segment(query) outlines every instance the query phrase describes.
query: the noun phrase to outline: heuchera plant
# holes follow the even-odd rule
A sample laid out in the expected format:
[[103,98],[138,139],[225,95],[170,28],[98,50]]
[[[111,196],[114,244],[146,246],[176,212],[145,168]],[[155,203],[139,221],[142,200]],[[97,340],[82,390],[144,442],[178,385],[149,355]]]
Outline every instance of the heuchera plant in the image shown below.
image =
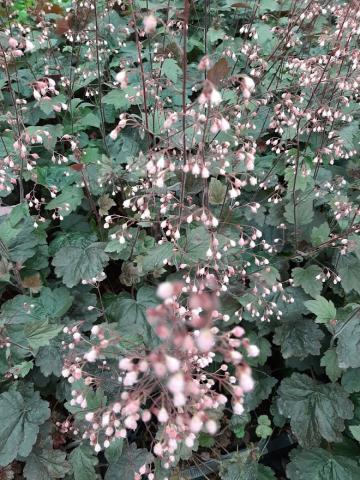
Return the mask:
[[[22,3],[3,2],[1,9],[0,48],[0,290],[3,298],[0,319],[0,478],[120,480],[195,478],[214,473],[223,480],[287,478],[291,480],[354,480],[360,477],[360,311],[359,170],[360,6],[358,0],[246,0],[191,0],[111,0],[52,3],[30,2],[25,16]],[[279,463],[264,456],[273,439],[289,446]]]

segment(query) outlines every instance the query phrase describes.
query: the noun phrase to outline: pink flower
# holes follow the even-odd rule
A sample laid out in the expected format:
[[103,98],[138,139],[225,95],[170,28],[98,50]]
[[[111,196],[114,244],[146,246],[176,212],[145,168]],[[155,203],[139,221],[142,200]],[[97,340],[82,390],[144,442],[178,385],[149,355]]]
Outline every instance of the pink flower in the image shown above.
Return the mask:
[[174,394],[183,392],[185,385],[183,373],[179,372],[170,377],[167,384],[169,390]]
[[190,428],[191,432],[196,433],[200,432],[201,429],[203,425],[203,421],[201,419],[198,415],[194,415],[191,420],[190,423]]
[[158,287],[157,292],[157,296],[162,299],[164,300],[170,297],[174,294],[174,290],[173,285],[171,282],[162,282]]
[[15,38],[11,37],[10,37],[8,41],[8,43],[9,47],[14,49],[18,46],[18,42]]
[[159,410],[159,411],[157,415],[158,421],[161,423],[166,423],[168,421],[169,417],[167,410],[163,407]]
[[213,347],[215,343],[213,335],[209,329],[201,329],[199,333],[195,338],[195,341],[200,351],[205,352],[210,351]]
[[258,356],[260,352],[259,348],[255,345],[249,345],[248,349],[247,347],[247,352],[249,357],[256,357]]
[[146,34],[153,33],[156,29],[157,24],[157,20],[155,16],[151,14],[147,16],[143,19],[143,21],[144,29]]
[[95,362],[97,358],[98,354],[96,350],[95,349],[91,349],[90,351],[84,354],[84,359],[91,363]]

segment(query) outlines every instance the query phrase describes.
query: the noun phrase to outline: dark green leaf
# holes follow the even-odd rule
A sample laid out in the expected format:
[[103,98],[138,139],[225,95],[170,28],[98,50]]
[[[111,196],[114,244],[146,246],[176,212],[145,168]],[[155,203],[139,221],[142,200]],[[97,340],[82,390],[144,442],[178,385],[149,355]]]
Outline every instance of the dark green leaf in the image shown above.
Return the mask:
[[98,462],[93,449],[89,447],[84,445],[80,445],[71,452],[69,457],[69,461],[72,467],[73,474],[74,476],[74,480],[96,480],[97,476],[94,468]]
[[281,347],[281,351],[284,358],[288,358],[295,357],[304,358],[309,355],[319,355],[321,346],[321,341],[324,335],[318,326],[311,320],[301,317],[294,316],[293,320],[281,321],[283,323],[280,326],[276,327],[273,342]]
[[345,390],[350,393],[359,392],[360,392],[360,368],[348,368],[344,373],[341,380],[341,383]]
[[133,443],[123,449],[121,457],[119,458],[117,462],[110,465],[105,475],[105,480],[134,480],[134,474],[138,472],[140,468],[144,465],[151,463],[152,459],[152,455],[145,449],[138,449],[134,443]]
[[64,478],[69,469],[68,463],[66,461],[66,453],[60,450],[35,448],[26,460],[24,471],[23,470],[24,476],[27,480],[50,480],[60,478]]
[[48,346],[44,346],[40,348],[36,357],[35,364],[39,367],[42,374],[46,377],[50,376],[52,374],[59,377],[61,375],[62,365],[63,365],[62,358],[60,352],[60,346],[55,346],[52,345]]
[[36,392],[24,397],[18,391],[10,391],[0,394],[0,465],[5,466],[14,460],[19,455],[27,458],[36,440],[40,425],[46,421],[50,415],[50,411],[48,407],[48,403],[40,399],[40,394]]
[[341,440],[341,432],[345,429],[344,419],[351,419],[353,415],[353,406],[351,402],[348,398],[348,394],[337,384],[321,384],[304,374],[294,373],[290,378],[286,378],[282,381],[278,390],[279,397],[277,401],[277,405],[280,413],[290,419],[290,422],[293,432],[302,446],[316,446],[320,444],[322,438],[330,442]]
[[24,333],[29,345],[33,350],[37,351],[41,347],[49,345],[50,340],[57,336],[57,335],[62,329],[62,325],[49,324],[48,321],[38,321],[27,323],[24,328]]
[[245,406],[247,411],[251,411],[255,409],[261,402],[269,397],[271,392],[277,381],[276,379],[270,376],[258,375],[255,381],[255,385],[254,389],[250,392],[245,394]]
[[341,285],[346,293],[348,293],[354,290],[358,293],[360,293],[360,261],[356,256],[352,254],[353,255],[340,255],[337,269],[339,274],[341,278]]
[[360,469],[359,464],[356,458],[351,458],[333,453],[329,450],[325,450],[320,448],[314,448],[310,450],[300,449],[293,450],[291,454],[291,461],[288,465],[286,470],[289,480],[357,480],[360,476]]
[[339,326],[340,330],[337,336],[337,346],[336,350],[339,361],[339,367],[344,368],[356,368],[360,367],[360,357],[359,353],[360,349],[360,313],[358,309],[351,318]]
[[338,357],[335,349],[333,348],[326,351],[321,360],[321,366],[325,367],[325,370],[327,375],[332,382],[335,382],[341,377],[343,370],[339,368],[338,363]]

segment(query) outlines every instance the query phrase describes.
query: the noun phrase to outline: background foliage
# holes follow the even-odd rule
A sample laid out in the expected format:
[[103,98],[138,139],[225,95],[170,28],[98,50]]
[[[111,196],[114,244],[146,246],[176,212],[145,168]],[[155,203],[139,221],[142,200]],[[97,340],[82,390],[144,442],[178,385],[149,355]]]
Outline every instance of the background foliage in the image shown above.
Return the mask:
[[[0,249],[1,333],[0,368],[0,478],[130,480],[144,463],[153,463],[149,454],[151,439],[141,428],[97,454],[82,437],[85,412],[72,403],[71,384],[61,375],[69,354],[69,330],[76,324],[87,339],[94,324],[106,324],[110,337],[125,336],[116,346],[115,355],[130,342],[152,349],[158,340],[146,318],[146,309],[159,304],[155,288],[163,280],[184,280],[193,285],[202,266],[219,274],[222,314],[228,316],[228,326],[241,322],[250,341],[260,348],[260,356],[249,359],[256,385],[245,397],[245,412],[238,416],[226,407],[219,432],[214,437],[203,431],[193,452],[183,450],[171,475],[155,462],[155,478],[186,478],[192,465],[206,470],[207,458],[222,459],[218,476],[224,480],[287,478],[291,480],[348,480],[360,478],[360,362],[359,117],[359,55],[360,8],[357,1],[226,0],[189,2],[188,19],[183,1],[84,2],[80,3],[6,2],[1,6],[0,59],[0,161]],[[197,135],[198,123],[190,115],[183,125],[184,103],[196,111],[205,73],[197,67],[205,54],[212,60],[207,76],[222,95],[221,115],[230,125],[214,134],[205,125],[202,136]],[[170,156],[177,166],[186,156],[196,158],[200,154],[209,159],[209,175],[189,173],[185,183],[179,168],[167,171],[162,184],[156,184],[146,165],[151,157]],[[75,388],[82,390],[91,411],[113,401],[116,394],[106,369],[99,369],[96,391],[79,381]],[[277,462],[265,456],[270,443],[286,434],[292,445]],[[245,168],[236,151],[255,145],[255,169]],[[256,86],[249,102],[244,102],[241,89],[243,73],[254,78]],[[215,237],[224,251],[215,271],[207,252]],[[143,18],[153,12],[158,21],[155,32],[143,33]],[[205,207],[219,223],[208,224],[195,215]],[[249,247],[252,229],[262,231],[262,238]],[[161,212],[161,202],[169,193],[170,209]],[[118,71],[126,71],[126,85],[118,85]],[[167,129],[162,126],[173,112],[179,113]],[[232,197],[236,178],[245,182]],[[148,210],[135,200],[143,196]],[[19,45],[9,46],[9,38],[15,38]]]

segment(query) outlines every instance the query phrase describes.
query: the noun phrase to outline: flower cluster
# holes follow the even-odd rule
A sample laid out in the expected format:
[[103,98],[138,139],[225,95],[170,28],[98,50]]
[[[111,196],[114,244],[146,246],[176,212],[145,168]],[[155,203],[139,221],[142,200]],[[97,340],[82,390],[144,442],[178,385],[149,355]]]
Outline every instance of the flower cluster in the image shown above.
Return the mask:
[[[107,448],[115,438],[125,438],[128,431],[135,431],[141,422],[154,432],[153,452],[163,463],[165,469],[175,464],[179,449],[184,445],[191,449],[195,444],[201,431],[214,435],[219,430],[221,413],[231,399],[233,411],[240,416],[243,412],[244,394],[252,389],[254,385],[250,368],[246,362],[246,357],[256,357],[259,353],[259,349],[246,338],[244,329],[239,325],[229,329],[223,329],[224,316],[219,312],[218,298],[204,282],[202,290],[189,296],[187,302],[183,295],[184,285],[180,282],[159,284],[158,295],[164,302],[153,308],[148,309],[147,316],[150,325],[159,341],[151,351],[132,351],[119,357],[116,376],[117,392],[112,403],[94,411],[89,411],[86,398],[76,388],[72,392],[72,403],[87,412],[85,417],[89,425],[84,432],[84,438],[89,438],[96,451]],[[92,329],[92,348],[78,358],[76,351],[86,339],[81,334],[76,327],[70,332],[72,339],[70,353],[62,373],[74,386],[81,379],[88,385],[96,386],[96,378],[89,373],[89,365],[97,362],[101,365],[113,340],[105,338],[103,327],[95,325]]]

